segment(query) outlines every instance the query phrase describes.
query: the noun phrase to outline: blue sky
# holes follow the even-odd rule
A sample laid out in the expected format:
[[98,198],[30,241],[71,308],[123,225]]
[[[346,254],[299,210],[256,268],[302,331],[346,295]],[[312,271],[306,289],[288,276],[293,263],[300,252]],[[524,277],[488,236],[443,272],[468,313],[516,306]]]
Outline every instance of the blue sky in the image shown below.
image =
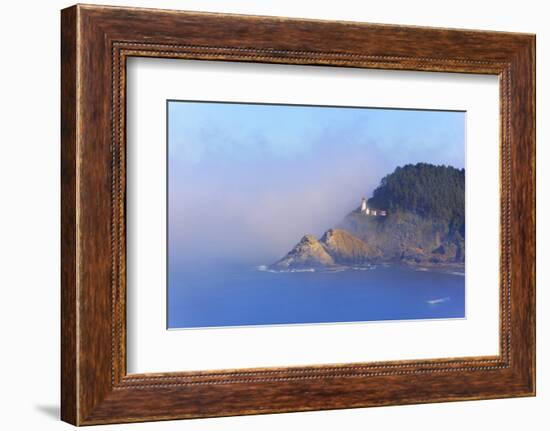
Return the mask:
[[425,162],[464,167],[465,145],[465,112],[328,107],[182,102],[171,101],[168,105],[169,213],[169,236],[170,260],[234,260],[256,264],[269,263],[288,251],[304,234],[309,233],[319,236],[357,206],[362,196],[369,197],[381,178],[399,166],[409,163]]

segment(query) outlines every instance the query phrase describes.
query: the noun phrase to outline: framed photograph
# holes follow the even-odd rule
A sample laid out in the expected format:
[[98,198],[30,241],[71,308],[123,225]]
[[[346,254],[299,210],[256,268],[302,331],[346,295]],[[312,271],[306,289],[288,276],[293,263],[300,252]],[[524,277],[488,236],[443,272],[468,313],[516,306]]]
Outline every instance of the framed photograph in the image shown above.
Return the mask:
[[62,385],[61,419],[76,425],[84,425],[527,396],[535,395],[535,35],[524,34],[81,5],[62,10],[62,153]]

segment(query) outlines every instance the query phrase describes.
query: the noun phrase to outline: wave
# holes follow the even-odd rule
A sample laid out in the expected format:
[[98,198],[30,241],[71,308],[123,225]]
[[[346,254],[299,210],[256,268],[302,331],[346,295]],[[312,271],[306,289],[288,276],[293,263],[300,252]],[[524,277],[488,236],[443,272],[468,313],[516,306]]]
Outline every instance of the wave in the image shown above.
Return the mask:
[[278,273],[293,273],[310,272],[314,272],[317,271],[313,268],[294,269],[280,270],[275,270],[270,268],[266,265],[260,265],[256,267],[256,271],[257,270],[261,272]]
[[271,269],[266,265],[260,265],[256,267],[256,270],[261,272],[278,273],[283,271],[281,271]]
[[464,277],[466,272],[462,271],[454,271],[450,269],[442,268],[438,268],[437,266],[431,267],[425,267],[419,266],[421,267],[412,267],[413,270],[419,272],[435,272],[450,275],[460,276]]
[[445,297],[441,298],[438,298],[430,300],[424,301],[427,303],[431,305],[434,305],[447,302],[450,301],[450,297]]
[[349,271],[367,271],[376,269],[378,265],[368,264],[369,265],[353,266],[330,267],[322,268],[303,268],[281,269],[273,269],[267,265],[260,265],[254,268],[259,272],[279,273],[311,273],[315,272],[328,273],[337,273]]
[[358,271],[364,271],[376,269],[378,267],[375,265],[368,265],[366,266],[362,266],[350,267],[350,269]]
[[305,268],[301,269],[293,269],[282,271],[280,272],[289,272],[293,273],[308,272],[313,272],[317,271],[313,268]]

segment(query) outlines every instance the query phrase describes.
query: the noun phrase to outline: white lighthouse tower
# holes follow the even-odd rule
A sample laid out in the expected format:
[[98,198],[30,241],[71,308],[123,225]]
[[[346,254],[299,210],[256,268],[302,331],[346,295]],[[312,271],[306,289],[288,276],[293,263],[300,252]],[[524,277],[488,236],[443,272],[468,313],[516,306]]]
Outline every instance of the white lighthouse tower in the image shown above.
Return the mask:
[[365,198],[362,198],[361,207],[361,208],[360,212],[364,214],[369,215],[370,211],[367,205],[367,202]]

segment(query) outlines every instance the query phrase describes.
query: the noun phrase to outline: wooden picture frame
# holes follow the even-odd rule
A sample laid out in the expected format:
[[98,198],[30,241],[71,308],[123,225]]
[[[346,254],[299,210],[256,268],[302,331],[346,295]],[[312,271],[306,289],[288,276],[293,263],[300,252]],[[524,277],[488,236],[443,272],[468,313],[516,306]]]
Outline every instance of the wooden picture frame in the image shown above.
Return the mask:
[[[62,238],[61,419],[75,425],[82,425],[406,404],[526,396],[535,395],[535,35],[525,34],[339,22],[79,5],[62,10],[61,177]],[[496,356],[237,370],[143,374],[126,374],[125,193],[125,64],[130,56],[334,66],[342,67],[491,74],[500,76],[501,137],[500,354]]]

